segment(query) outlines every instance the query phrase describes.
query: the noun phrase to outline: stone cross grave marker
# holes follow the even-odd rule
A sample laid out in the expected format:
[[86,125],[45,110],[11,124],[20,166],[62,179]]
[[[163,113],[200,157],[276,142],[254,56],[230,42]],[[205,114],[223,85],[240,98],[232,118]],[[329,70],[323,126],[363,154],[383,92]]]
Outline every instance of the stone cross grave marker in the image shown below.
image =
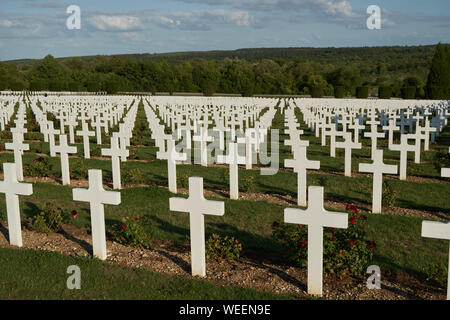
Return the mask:
[[120,157],[126,157],[129,155],[129,151],[125,149],[121,149],[119,146],[119,141],[117,136],[112,136],[110,142],[111,140],[111,146],[109,150],[105,148],[101,149],[101,156],[110,156],[112,164],[113,186],[114,189],[121,189],[121,185],[120,162]]
[[95,132],[89,130],[87,122],[82,122],[82,128],[81,132],[80,130],[76,132],[76,135],[84,137],[83,138],[84,155],[85,159],[89,159],[90,157],[90,146],[89,137],[95,135]]
[[204,217],[205,214],[220,216],[224,215],[224,201],[218,201],[206,200],[203,195],[203,178],[199,177],[189,177],[189,195],[188,199],[171,197],[169,200],[170,211],[188,212],[190,220],[191,263],[192,275],[204,277],[206,275],[205,240]]
[[308,200],[309,204],[306,210],[294,208],[286,208],[284,211],[284,223],[303,224],[308,226],[308,264],[307,271],[308,294],[321,296],[323,283],[323,227],[348,228],[348,213],[343,213],[326,211],[323,206],[323,187],[311,186],[308,190]]
[[374,160],[372,164],[362,163],[359,164],[359,171],[364,172],[373,173],[372,211],[372,213],[381,213],[382,205],[382,176],[384,173],[393,174],[397,174],[398,169],[397,165],[390,165],[384,164],[383,159],[383,150],[375,150]]
[[194,135],[193,137],[193,141],[200,142],[200,153],[201,165],[203,166],[207,166],[208,160],[208,153],[207,142],[211,142],[213,141],[213,137],[208,135],[208,129],[202,126],[201,125],[199,135]]
[[4,163],[3,166],[4,180],[0,182],[0,193],[5,193],[8,226],[9,232],[9,241],[11,245],[22,247],[22,239],[20,215],[19,199],[18,195],[24,195],[28,196],[33,193],[32,184],[28,183],[18,183],[16,172],[16,163]]
[[17,180],[19,181],[23,181],[23,173],[22,156],[22,152],[25,151],[29,150],[29,144],[25,144],[20,141],[19,133],[15,132],[13,134],[13,142],[11,143],[5,143],[5,149],[14,151],[14,161],[16,165]]
[[77,188],[73,189],[73,200],[78,201],[89,202],[90,204],[91,223],[92,233],[93,255],[104,261],[107,257],[105,227],[104,208],[104,204],[119,205],[121,202],[121,196],[120,192],[112,191],[104,191],[102,184],[102,171],[97,169],[91,169],[88,171],[89,179],[89,188],[87,189]]
[[320,161],[313,161],[307,159],[307,147],[299,144],[295,145],[295,143],[292,147],[293,149],[294,159],[285,159],[284,165],[288,168],[292,168],[297,174],[297,183],[298,197],[297,201],[299,206],[306,206],[307,204],[306,194],[307,184],[307,169],[320,169]]
[[186,161],[187,159],[187,154],[185,153],[178,153],[175,148],[175,142],[173,139],[169,139],[167,143],[168,148],[166,153],[163,158],[167,158],[168,170],[168,179],[169,191],[173,193],[177,193],[177,182],[176,177],[177,179],[176,170],[176,161]]
[[336,144],[336,148],[344,148],[345,150],[345,176],[350,177],[351,177],[351,165],[352,159],[351,157],[352,149],[361,149],[362,147],[361,143],[354,143],[352,140],[351,133],[347,132],[344,135],[345,142],[337,142]]
[[60,131],[56,129],[54,129],[54,125],[52,121],[48,121],[47,123],[48,127],[46,133],[47,131],[49,142],[50,156],[53,157],[57,156],[56,155],[54,148],[55,146],[55,135],[60,134]]
[[371,139],[371,159],[374,160],[374,156],[375,152],[377,149],[377,139],[379,138],[383,138],[385,137],[385,133],[383,132],[377,132],[377,130],[378,126],[375,124],[373,125],[371,125],[371,131],[369,132],[364,132],[364,137],[372,138]]
[[[422,237],[433,238],[439,239],[450,240],[450,222],[445,223],[433,221],[422,221],[422,231],[421,233]],[[450,250],[449,252],[449,257],[447,290],[447,300],[450,300]]]
[[400,153],[400,180],[406,180],[407,172],[407,153],[410,152],[414,152],[416,149],[415,145],[412,145],[408,144],[408,139],[409,139],[411,135],[409,134],[402,134],[400,140],[400,144],[392,144],[389,149],[395,151],[399,151]]
[[238,165],[246,163],[245,157],[239,156],[238,151],[238,143],[230,142],[228,146],[229,154],[227,155],[218,155],[218,163],[225,163],[229,164],[229,172],[230,194],[230,199],[237,200],[239,197],[239,192],[238,169]]
[[61,165],[62,179],[63,185],[70,185],[70,178],[69,159],[68,155],[71,154],[77,153],[77,147],[75,146],[69,146],[67,143],[67,136],[65,135],[60,135],[59,140],[60,144],[59,146],[55,146],[55,153],[60,153],[61,161]]

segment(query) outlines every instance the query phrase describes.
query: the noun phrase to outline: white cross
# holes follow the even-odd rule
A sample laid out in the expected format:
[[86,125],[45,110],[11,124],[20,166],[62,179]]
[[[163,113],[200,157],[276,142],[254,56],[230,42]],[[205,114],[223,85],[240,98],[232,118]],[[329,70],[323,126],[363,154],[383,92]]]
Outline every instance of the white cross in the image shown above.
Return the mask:
[[23,173],[22,156],[22,152],[25,151],[29,150],[29,144],[25,144],[21,142],[20,141],[19,133],[13,133],[13,142],[11,143],[5,143],[5,149],[14,151],[14,161],[16,165],[16,172],[18,181],[23,181]]
[[97,144],[100,145],[102,144],[102,136],[101,129],[103,125],[103,124],[101,121],[100,116],[96,116],[98,117],[95,117],[95,121],[91,122],[91,126],[95,128],[96,128],[96,132]]
[[74,133],[74,128],[78,125],[78,121],[76,120],[76,116],[69,116],[69,118],[67,122],[66,123],[69,127],[69,140],[70,144],[75,144]]
[[55,157],[56,155],[54,150],[55,144],[55,135],[61,133],[59,132],[61,131],[54,129],[53,123],[54,122],[50,121],[48,123],[47,121],[48,128],[46,132],[48,135],[49,139],[50,155],[51,157]]
[[426,151],[430,150],[429,149],[430,133],[435,133],[437,129],[435,127],[431,127],[430,124],[428,117],[426,117],[425,120],[425,125],[424,127],[420,127],[421,130],[424,134],[424,141],[425,139],[424,150]]
[[201,128],[200,126],[200,131],[199,135],[194,135],[193,140],[199,142],[200,142],[201,163],[202,166],[207,166],[208,159],[207,146],[207,142],[209,142],[213,141],[213,137],[208,135],[208,130],[206,129],[202,126]]
[[414,152],[416,149],[415,145],[412,145],[408,144],[408,139],[412,136],[409,134],[402,134],[400,140],[401,138],[400,144],[392,144],[389,149],[395,151],[399,151],[400,153],[400,180],[406,180],[407,172],[407,153],[410,152]]
[[[422,224],[422,234],[421,232],[422,237],[435,238],[439,239],[450,240],[450,222],[445,223],[432,221],[423,221]],[[449,257],[447,290],[447,300],[450,300],[450,249],[449,251]]]
[[88,126],[89,125],[85,122],[82,122],[82,130],[76,132],[76,135],[81,136],[83,137],[84,155],[85,159],[89,159],[90,157],[90,150],[89,137],[95,135],[95,132],[91,131],[89,131]]
[[306,210],[294,208],[286,208],[284,211],[284,222],[296,224],[304,224],[308,226],[308,271],[307,275],[308,279],[308,294],[315,295],[322,295],[323,277],[323,227],[348,228],[348,213],[343,213],[326,211],[323,206],[323,187],[311,186],[308,190],[308,194],[309,204]]
[[349,125],[349,129],[353,129],[354,131],[354,141],[355,143],[359,143],[359,136],[360,130],[361,130],[365,129],[365,125],[360,125],[357,120],[358,119],[353,119],[353,124],[351,125]]
[[0,193],[5,193],[9,236],[10,244],[15,246],[22,247],[21,223],[20,218],[19,195],[30,195],[33,193],[32,188],[32,184],[28,183],[19,183],[17,179],[16,172],[15,163],[4,163],[3,166],[4,180],[0,182]]
[[238,164],[245,164],[246,160],[244,156],[239,156],[238,151],[238,143],[231,142],[228,146],[229,154],[226,156],[222,155],[218,155],[218,163],[225,163],[229,164],[230,190],[230,199],[236,200],[239,198],[238,177]]
[[65,135],[60,135],[59,140],[60,144],[59,146],[55,146],[54,149],[55,153],[60,153],[61,157],[61,165],[62,179],[63,185],[70,185],[70,180],[69,159],[68,154],[72,154],[77,153],[77,147],[75,146],[69,146],[67,143],[67,136]]
[[204,219],[204,215],[209,215],[224,216],[224,201],[218,201],[206,200],[203,195],[203,178],[199,177],[189,177],[189,197],[186,199],[173,197],[169,199],[169,206],[171,211],[189,212],[190,222],[191,261],[192,275],[204,277],[206,274],[205,251],[205,240]]
[[396,131],[400,129],[400,127],[396,126],[396,123],[394,119],[390,119],[392,120],[389,120],[389,126],[383,126],[382,129],[384,130],[388,130],[388,146],[390,149],[393,143],[393,137],[394,131]]
[[351,137],[351,133],[347,132],[344,135],[345,142],[337,142],[336,144],[336,148],[344,148],[345,150],[345,176],[350,177],[351,177],[351,165],[352,159],[351,157],[352,149],[361,149],[362,147],[361,143],[355,143],[353,142]]
[[176,166],[176,161],[186,161],[187,157],[188,156],[184,153],[177,153],[176,149],[175,148],[175,142],[173,139],[169,139],[168,142],[168,147],[167,151],[164,155],[163,158],[167,158],[168,170],[168,179],[169,191],[173,193],[177,193]]
[[110,149],[101,149],[101,156],[110,156],[112,164],[113,186],[114,189],[121,189],[121,185],[120,164],[120,157],[129,157],[129,150],[124,150],[119,147],[118,137],[114,135],[111,139],[111,145]]
[[372,209],[372,213],[381,213],[382,205],[382,176],[384,173],[393,174],[397,174],[398,169],[397,165],[390,165],[384,164],[383,159],[383,150],[376,150],[375,152],[374,159],[372,164],[362,163],[359,164],[359,171],[364,172],[373,173],[373,188]]
[[307,204],[306,194],[307,186],[307,169],[320,169],[320,161],[313,161],[307,159],[307,147],[300,145],[293,145],[294,159],[285,159],[284,164],[285,167],[294,169],[294,172],[297,172],[297,178],[298,206],[306,206]]
[[377,132],[378,125],[371,125],[371,131],[369,132],[364,132],[364,137],[368,137],[371,138],[371,159],[374,160],[374,156],[375,152],[377,149],[377,138],[383,138],[385,137],[385,133],[383,132]]
[[119,205],[121,202],[121,196],[120,192],[112,191],[104,191],[102,184],[102,170],[92,169],[88,171],[89,179],[89,188],[85,189],[77,188],[73,189],[73,200],[77,201],[90,202],[91,223],[92,231],[93,253],[98,258],[104,261],[107,257],[106,242],[104,208],[104,204]]

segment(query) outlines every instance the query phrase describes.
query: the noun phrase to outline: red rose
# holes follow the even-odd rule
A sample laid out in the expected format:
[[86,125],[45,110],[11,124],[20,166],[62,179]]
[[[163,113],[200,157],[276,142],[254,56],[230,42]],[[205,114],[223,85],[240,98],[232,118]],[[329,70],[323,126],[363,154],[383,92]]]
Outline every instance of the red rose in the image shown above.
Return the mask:
[[350,246],[353,246],[356,242],[357,241],[350,240],[349,243]]
[[298,227],[301,228],[302,228],[302,224],[298,224]]
[[332,241],[336,241],[336,237],[334,237],[330,240]]
[[122,229],[125,230],[126,230],[126,225],[122,225]]
[[307,241],[305,241],[301,243],[301,246],[302,248],[306,246],[307,245]]
[[135,217],[134,220],[137,221],[140,219],[137,217]]

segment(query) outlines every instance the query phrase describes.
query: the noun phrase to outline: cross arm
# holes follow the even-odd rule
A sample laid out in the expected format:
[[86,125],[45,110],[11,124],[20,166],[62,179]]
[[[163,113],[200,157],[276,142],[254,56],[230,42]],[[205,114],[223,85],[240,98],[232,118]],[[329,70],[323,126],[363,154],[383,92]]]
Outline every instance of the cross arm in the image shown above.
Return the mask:
[[170,211],[189,212],[187,207],[188,203],[188,199],[175,197],[171,197],[170,199],[169,197],[169,209]]
[[435,238],[441,239],[450,240],[450,222],[445,223],[432,221],[423,221],[422,224],[422,237]]

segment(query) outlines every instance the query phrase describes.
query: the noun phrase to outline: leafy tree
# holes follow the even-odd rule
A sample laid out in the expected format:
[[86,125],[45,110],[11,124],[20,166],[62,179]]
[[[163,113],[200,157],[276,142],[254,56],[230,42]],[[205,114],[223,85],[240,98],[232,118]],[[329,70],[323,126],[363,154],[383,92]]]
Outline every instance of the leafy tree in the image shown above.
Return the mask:
[[436,47],[435,53],[432,60],[430,70],[428,75],[427,84],[427,94],[429,98],[434,99],[450,99],[450,56],[448,48],[439,43]]

